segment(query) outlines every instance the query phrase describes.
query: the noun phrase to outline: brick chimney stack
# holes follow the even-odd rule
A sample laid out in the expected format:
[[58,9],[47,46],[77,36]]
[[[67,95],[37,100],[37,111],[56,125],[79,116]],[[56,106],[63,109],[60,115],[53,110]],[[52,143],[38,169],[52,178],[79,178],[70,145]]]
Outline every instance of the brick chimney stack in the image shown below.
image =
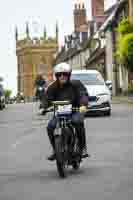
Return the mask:
[[74,8],[74,31],[77,32],[81,32],[81,26],[87,24],[87,17],[86,12],[85,5],[83,0],[81,1],[82,0],[78,1],[79,0],[75,1]]
[[95,22],[97,26],[97,28],[99,28],[105,19],[106,15],[105,17],[104,10],[104,0],[91,0],[92,10],[92,17]]
[[87,39],[88,35],[88,24],[87,19],[86,10],[84,2],[84,0],[75,0],[74,7],[74,13],[73,11],[74,19],[74,32],[82,38],[81,40]]

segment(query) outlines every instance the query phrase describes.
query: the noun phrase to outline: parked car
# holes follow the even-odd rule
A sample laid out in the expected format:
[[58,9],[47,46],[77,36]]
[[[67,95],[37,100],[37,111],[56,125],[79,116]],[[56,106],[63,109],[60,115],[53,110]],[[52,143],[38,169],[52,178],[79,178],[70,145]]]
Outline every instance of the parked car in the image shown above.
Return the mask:
[[87,89],[89,97],[88,110],[88,112],[96,112],[94,113],[100,112],[101,114],[101,112],[105,115],[110,116],[111,114],[111,93],[109,89],[106,85],[104,80],[100,72],[96,70],[73,70],[72,73],[71,79],[74,80],[79,80],[84,84]]
[[2,87],[0,87],[0,110],[4,109],[5,107],[5,98],[4,91]]

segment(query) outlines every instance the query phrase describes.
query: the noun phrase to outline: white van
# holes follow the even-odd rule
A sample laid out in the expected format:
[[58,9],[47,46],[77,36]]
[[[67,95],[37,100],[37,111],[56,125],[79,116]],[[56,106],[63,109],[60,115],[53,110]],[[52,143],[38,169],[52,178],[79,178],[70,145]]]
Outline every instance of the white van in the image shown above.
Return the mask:
[[110,116],[111,114],[111,93],[107,86],[106,85],[102,76],[100,72],[96,70],[74,70],[72,71],[71,80],[79,80],[84,84],[87,89],[89,96],[88,112],[89,111],[96,112],[100,112],[99,111],[104,113],[104,115]]

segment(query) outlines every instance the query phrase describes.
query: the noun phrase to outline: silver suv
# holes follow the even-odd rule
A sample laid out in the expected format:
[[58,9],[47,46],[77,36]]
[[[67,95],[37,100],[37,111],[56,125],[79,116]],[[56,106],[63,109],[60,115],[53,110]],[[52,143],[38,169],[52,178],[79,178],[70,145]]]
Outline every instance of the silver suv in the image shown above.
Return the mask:
[[111,114],[111,93],[109,89],[106,85],[102,76],[99,71],[95,70],[73,70],[72,73],[71,79],[74,80],[80,80],[85,86],[88,92],[89,98],[88,108],[88,112],[100,112],[104,114],[105,115],[110,116]]

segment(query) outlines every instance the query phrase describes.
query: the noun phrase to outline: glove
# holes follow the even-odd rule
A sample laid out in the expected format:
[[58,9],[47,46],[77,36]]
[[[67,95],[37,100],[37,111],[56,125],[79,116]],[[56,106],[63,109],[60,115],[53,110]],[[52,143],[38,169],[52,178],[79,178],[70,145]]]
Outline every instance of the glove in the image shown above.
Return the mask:
[[79,111],[81,113],[83,113],[87,112],[87,107],[85,106],[80,106]]

